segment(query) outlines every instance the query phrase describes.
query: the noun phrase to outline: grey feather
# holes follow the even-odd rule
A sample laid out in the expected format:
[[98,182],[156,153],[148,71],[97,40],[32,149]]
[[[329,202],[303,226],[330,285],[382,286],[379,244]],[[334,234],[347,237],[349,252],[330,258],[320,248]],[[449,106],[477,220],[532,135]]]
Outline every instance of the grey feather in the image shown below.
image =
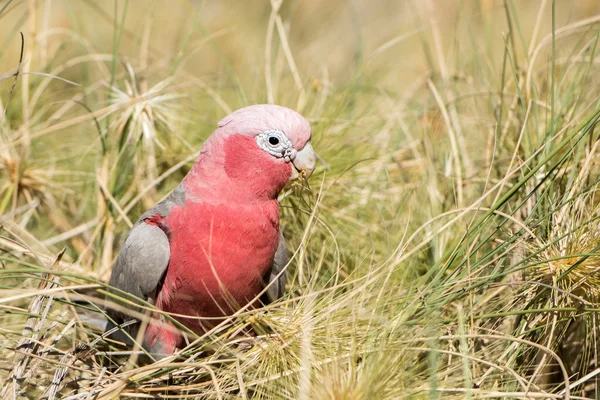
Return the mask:
[[[174,205],[182,205],[185,200],[185,191],[181,183],[170,195],[140,216],[127,236],[114,265],[109,283],[113,287],[129,293],[151,303],[155,300],[156,294],[163,277],[168,267],[170,256],[170,246],[168,234],[157,226],[144,223],[145,219],[158,215],[166,217]],[[109,308],[107,312],[110,318],[119,324],[131,318],[124,313]],[[114,339],[128,343],[126,335],[118,333],[111,335]],[[137,326],[131,326],[126,329],[133,337],[137,330]],[[114,327],[114,323],[108,323],[106,331]]]
[[121,249],[113,269],[109,284],[119,289],[135,295],[145,300],[153,299],[157,288],[167,268],[170,256],[170,244],[166,233],[159,227],[144,223],[145,219],[158,215],[166,218],[173,206],[183,204],[185,200],[185,191],[181,183],[170,195],[140,216],[129,233]]
[[170,255],[170,247],[167,235],[157,226],[144,223],[139,223],[132,228],[121,249],[114,267],[109,284],[114,287],[123,290],[145,300],[155,297],[157,286],[168,266]]
[[274,258],[273,263],[268,282],[269,286],[266,293],[270,303],[282,297],[285,292],[285,287],[287,280],[287,271],[280,273],[289,261],[289,257],[284,237],[282,233],[280,233],[280,240]]

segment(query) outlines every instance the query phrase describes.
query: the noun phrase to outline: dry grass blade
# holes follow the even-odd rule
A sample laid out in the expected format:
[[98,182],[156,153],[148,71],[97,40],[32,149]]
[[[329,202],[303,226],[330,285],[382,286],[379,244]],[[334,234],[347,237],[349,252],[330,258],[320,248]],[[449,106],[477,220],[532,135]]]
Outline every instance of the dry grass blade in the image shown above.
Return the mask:
[[[31,375],[32,370],[28,368],[32,355],[36,355],[40,350],[39,345],[40,332],[50,310],[53,300],[53,295],[41,294],[34,297],[29,305],[28,312],[29,316],[24,326],[22,337],[15,349],[15,356],[12,371],[9,377],[0,391],[0,397],[16,399],[24,389],[23,386]],[[43,291],[52,289],[58,286],[59,282],[59,278],[51,274],[43,274],[40,278],[40,282],[38,289]],[[52,271],[57,268],[63,256],[66,249],[62,249],[49,267]]]
[[23,61],[24,41],[24,37],[22,32],[20,32],[21,38],[21,48],[20,52],[19,61],[16,71],[14,74],[14,80],[12,85],[4,108],[0,117],[0,123],[4,120],[8,106],[12,97],[18,78],[20,71],[21,65]]

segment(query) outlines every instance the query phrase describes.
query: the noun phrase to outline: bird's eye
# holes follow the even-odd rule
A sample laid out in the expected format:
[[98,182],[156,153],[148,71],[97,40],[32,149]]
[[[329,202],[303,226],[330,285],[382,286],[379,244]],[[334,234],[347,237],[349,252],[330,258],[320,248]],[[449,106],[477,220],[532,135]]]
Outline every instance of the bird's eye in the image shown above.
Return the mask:
[[280,158],[284,158],[288,163],[293,157],[289,155],[293,152],[293,145],[289,139],[288,139],[283,131],[276,129],[269,129],[271,130],[266,130],[256,136],[256,142],[258,147],[275,157]]

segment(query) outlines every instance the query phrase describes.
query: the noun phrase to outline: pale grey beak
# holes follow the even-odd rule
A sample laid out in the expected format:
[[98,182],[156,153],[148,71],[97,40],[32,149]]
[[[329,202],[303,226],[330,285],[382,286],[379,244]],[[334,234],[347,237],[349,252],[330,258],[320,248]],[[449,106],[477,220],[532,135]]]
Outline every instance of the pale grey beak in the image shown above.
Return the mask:
[[297,152],[295,157],[292,161],[294,167],[292,170],[292,174],[289,180],[294,180],[298,179],[302,175],[303,179],[308,179],[314,170],[316,165],[316,155],[309,140],[306,144],[303,149]]

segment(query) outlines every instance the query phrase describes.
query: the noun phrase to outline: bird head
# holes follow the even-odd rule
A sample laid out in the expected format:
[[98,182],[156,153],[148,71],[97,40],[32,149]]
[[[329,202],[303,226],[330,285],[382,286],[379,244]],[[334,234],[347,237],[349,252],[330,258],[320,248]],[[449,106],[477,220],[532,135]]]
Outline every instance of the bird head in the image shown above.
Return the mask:
[[218,127],[206,142],[196,165],[203,173],[201,175],[219,175],[227,181],[227,188],[221,188],[225,192],[218,195],[230,194],[234,196],[251,196],[263,198],[275,198],[288,182],[300,179],[308,179],[315,167],[316,156],[311,144],[311,129],[307,120],[298,113],[290,109],[275,105],[253,105],[238,110],[225,117],[218,123]]

